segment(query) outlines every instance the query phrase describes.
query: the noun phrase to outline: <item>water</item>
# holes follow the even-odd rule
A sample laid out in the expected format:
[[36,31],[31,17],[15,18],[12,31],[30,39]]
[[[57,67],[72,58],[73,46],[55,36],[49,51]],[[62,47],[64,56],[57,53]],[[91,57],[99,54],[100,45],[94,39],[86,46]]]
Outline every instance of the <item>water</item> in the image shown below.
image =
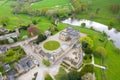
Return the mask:
[[77,26],[81,26],[81,23],[86,23],[86,27],[85,25],[86,28],[91,28],[91,26],[92,26],[94,30],[102,32],[104,31],[107,35],[109,40],[112,40],[114,44],[117,48],[120,48],[120,32],[117,32],[115,28],[113,28],[110,30],[107,28],[109,27],[103,24],[98,23],[93,21],[83,19],[79,20],[75,19],[71,20],[73,19],[69,18],[61,22],[63,23],[72,25]]

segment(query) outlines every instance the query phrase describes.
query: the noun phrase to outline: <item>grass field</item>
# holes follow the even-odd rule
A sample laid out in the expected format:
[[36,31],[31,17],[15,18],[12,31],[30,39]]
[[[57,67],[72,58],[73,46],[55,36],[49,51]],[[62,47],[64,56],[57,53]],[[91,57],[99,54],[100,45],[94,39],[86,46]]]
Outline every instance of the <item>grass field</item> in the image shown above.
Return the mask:
[[60,43],[56,41],[50,40],[52,41],[48,41],[43,44],[45,45],[43,45],[46,50],[52,50],[50,51],[58,49],[60,47]]
[[[119,14],[115,14],[111,13],[110,9],[109,9],[111,4],[115,4],[120,3],[120,1],[118,0],[89,0],[91,1],[85,0],[80,0],[83,2],[87,3],[91,3],[90,10],[87,11],[89,12],[81,14],[76,16],[76,17],[81,18],[90,19],[89,16],[92,13],[94,13],[95,15],[95,18],[91,19],[91,20],[99,22],[105,24],[109,26],[110,22],[112,22],[115,24],[112,26],[118,29],[120,29],[120,22],[119,24],[116,20],[116,16]],[[11,13],[12,9],[10,6],[11,6],[11,4],[15,3],[15,1],[3,0],[4,1],[0,1],[0,16],[7,16],[9,19],[9,25],[6,27],[9,29],[13,29],[17,27],[21,24],[28,24],[32,23],[31,21],[38,18],[39,17],[30,16],[22,14],[16,15],[14,15]],[[46,7],[47,8],[55,8],[55,6],[69,6],[68,0],[44,0],[33,4],[31,7],[37,9]],[[100,8],[100,10],[98,14],[95,14],[96,13],[95,12],[97,8]],[[45,26],[44,24],[46,24],[45,22],[43,25]],[[99,4],[101,5],[98,5]]]
[[[12,4],[16,1],[7,1],[6,3],[6,0],[2,1],[0,1],[0,5],[1,3],[0,8],[0,17],[5,16],[9,18],[9,22],[7,27],[6,28],[11,30],[15,29],[15,28],[20,26],[21,25],[27,25],[32,23],[32,20],[40,20],[38,24],[35,26],[38,26],[42,32],[48,29],[50,29],[48,28],[52,25],[49,19],[45,17],[40,17],[30,16],[23,14],[17,14],[15,15],[11,13],[12,9],[10,6],[12,5],[10,4]],[[58,26],[59,28],[59,26],[63,26],[64,25],[60,23]],[[64,1],[66,2],[68,0]],[[57,2],[56,3],[57,5]]]
[[[110,10],[110,5],[113,4],[120,4],[120,0],[81,0],[81,2],[90,3],[91,3],[91,6],[88,8],[90,8],[87,13],[80,14],[75,17],[81,18],[90,19],[89,16],[92,12],[93,13],[95,14],[95,18],[91,19],[91,20],[99,22],[105,24],[109,26],[110,22],[113,22],[115,24],[112,26],[120,30],[120,23],[117,22],[116,18],[118,14],[113,14]],[[98,14],[95,13],[97,8],[101,9],[100,10]]]
[[[0,6],[0,17],[4,17],[4,16],[9,18],[9,20],[7,28],[10,29],[14,29],[19,26],[21,25],[19,24],[23,25],[22,24],[28,25],[27,24],[31,23],[31,19],[33,19],[31,17],[23,14],[17,15],[15,15],[11,13],[12,9],[10,6],[12,5],[10,4],[12,4],[16,1],[9,1],[5,2],[5,0],[4,1],[0,1],[1,5]],[[3,6],[3,4],[4,4],[4,5]],[[34,18],[34,17],[33,16],[33,18]]]
[[[120,80],[120,76],[116,74],[119,74],[120,70],[119,68],[120,64],[120,59],[119,61],[120,55],[119,53],[118,55],[115,51],[115,47],[111,41],[108,41],[108,42],[105,48],[107,52],[107,55],[105,59],[104,60],[103,66],[106,66],[107,68],[105,71],[105,80]],[[90,36],[93,40],[94,44],[94,48],[95,50],[97,46],[103,46],[104,48],[104,45],[106,41],[105,41],[106,39],[106,37],[102,36],[104,35],[100,33],[92,30],[78,27],[73,27],[77,29],[78,29],[82,32],[88,34],[88,36]],[[95,72],[96,76],[97,79],[95,80],[102,80],[102,76],[101,69],[97,68],[95,68]],[[101,59],[96,57],[95,58],[95,63],[101,65]],[[104,39],[105,42],[104,42],[100,42],[99,39]]]
[[37,9],[42,8],[50,8],[48,9],[53,8],[55,7],[58,6],[64,7],[62,6],[68,6],[69,5],[68,0],[44,0],[33,4],[32,7],[33,8]]

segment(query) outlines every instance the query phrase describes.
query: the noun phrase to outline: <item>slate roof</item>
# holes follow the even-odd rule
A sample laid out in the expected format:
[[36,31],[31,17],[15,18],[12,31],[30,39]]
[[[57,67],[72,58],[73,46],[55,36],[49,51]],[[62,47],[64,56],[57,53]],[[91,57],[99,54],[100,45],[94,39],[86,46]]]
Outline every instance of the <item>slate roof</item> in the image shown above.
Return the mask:
[[79,35],[79,31],[72,28],[73,27],[68,27],[66,30],[66,32],[70,35],[74,36],[78,36]]
[[8,64],[4,65],[4,68],[5,72],[9,71],[10,70],[10,66],[11,65]]
[[[19,62],[14,64],[14,66],[17,70],[17,71],[21,73],[29,70],[35,66],[35,65],[31,57],[30,56],[26,56],[28,57],[25,57],[19,60]],[[22,71],[19,71],[20,70]]]
[[4,53],[3,54],[7,51],[7,47],[5,46],[1,46],[0,49],[0,53]]

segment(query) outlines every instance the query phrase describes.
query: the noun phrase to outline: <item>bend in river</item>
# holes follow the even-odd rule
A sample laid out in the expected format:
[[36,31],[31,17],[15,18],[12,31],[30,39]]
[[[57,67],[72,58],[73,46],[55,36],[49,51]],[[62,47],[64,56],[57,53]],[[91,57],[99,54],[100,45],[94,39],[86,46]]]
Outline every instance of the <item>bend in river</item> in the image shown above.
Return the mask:
[[82,20],[67,18],[69,19],[67,19],[61,22],[63,23],[72,25],[77,26],[81,26],[81,23],[86,23],[86,26],[84,27],[89,28],[93,27],[94,30],[102,32],[104,31],[107,35],[109,40],[112,40],[114,44],[117,48],[120,48],[120,32],[117,32],[115,28],[113,28],[110,30],[109,31],[108,26],[105,25],[100,23],[88,20],[84,19],[80,19]]

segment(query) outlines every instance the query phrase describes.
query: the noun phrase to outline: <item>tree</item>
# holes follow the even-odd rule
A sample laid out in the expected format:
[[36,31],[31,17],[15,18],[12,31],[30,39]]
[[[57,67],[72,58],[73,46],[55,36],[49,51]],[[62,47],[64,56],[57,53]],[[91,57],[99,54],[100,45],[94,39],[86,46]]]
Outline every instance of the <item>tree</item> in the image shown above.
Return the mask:
[[104,47],[98,46],[100,47],[97,47],[94,53],[97,57],[102,57],[103,59],[106,55],[106,51]]
[[[87,47],[87,46],[93,47],[94,45],[93,45],[93,40],[89,37],[88,36],[84,36],[84,37],[80,38],[80,40],[79,40],[81,43],[84,43],[85,42],[86,44],[85,45],[84,44],[82,45],[84,48],[85,46]],[[86,45],[88,45],[86,46]]]
[[81,78],[80,73],[75,70],[70,71],[68,74],[58,74],[61,75],[57,77],[59,77],[59,80],[81,80]]
[[40,44],[38,43],[41,42],[47,39],[47,37],[45,35],[41,34],[39,34],[37,40],[36,39],[36,44]]
[[113,4],[111,5],[110,6],[110,10],[114,13],[118,13],[120,10],[120,4]]
[[96,14],[98,14],[100,10],[100,8],[97,8],[96,10]]
[[6,56],[13,56],[15,53],[16,55],[15,50],[14,52],[11,48],[9,51],[8,49]]
[[56,26],[53,22],[51,26],[49,29],[51,32],[58,31],[57,26],[57,24]]
[[72,70],[74,71],[69,72],[68,75],[68,80],[81,80],[81,76],[80,76],[79,72]]
[[40,32],[39,28],[34,26],[35,25],[31,25],[31,26],[27,28],[27,30],[30,36],[34,36],[39,34]]
[[80,73],[80,76],[82,76],[87,73],[93,73],[94,71],[94,66],[91,64],[87,64],[89,65],[85,65],[82,69]]
[[83,3],[79,0],[69,0],[72,6],[72,10],[77,13],[80,13],[84,11],[87,11],[88,7],[87,8],[87,4]]
[[120,23],[120,12],[116,18],[119,23]]
[[80,40],[79,40],[82,44],[82,49],[83,49],[85,53],[90,54],[92,53],[93,41],[90,37],[85,36],[85,37],[80,38]]
[[68,79],[67,74],[64,68],[62,66],[61,68],[60,66],[59,71],[55,76],[56,80],[68,80],[67,77]]
[[120,54],[120,49],[119,48],[115,48],[115,52],[119,54]]
[[86,25],[86,23],[81,23],[81,27],[85,27]]

